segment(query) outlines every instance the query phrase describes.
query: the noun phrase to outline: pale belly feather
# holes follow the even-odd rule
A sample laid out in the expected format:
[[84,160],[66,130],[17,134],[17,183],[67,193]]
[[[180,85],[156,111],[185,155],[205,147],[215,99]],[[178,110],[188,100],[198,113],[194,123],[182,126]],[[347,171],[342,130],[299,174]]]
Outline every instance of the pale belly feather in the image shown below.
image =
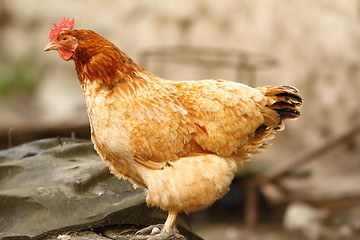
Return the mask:
[[170,211],[172,210],[177,211],[189,212],[210,206],[216,200],[222,197],[228,190],[237,168],[235,161],[223,158],[213,154],[205,154],[197,156],[184,157],[170,164],[172,165],[161,170],[152,170],[142,166],[138,166],[138,172],[143,178],[148,189],[147,204],[158,206],[165,210]]

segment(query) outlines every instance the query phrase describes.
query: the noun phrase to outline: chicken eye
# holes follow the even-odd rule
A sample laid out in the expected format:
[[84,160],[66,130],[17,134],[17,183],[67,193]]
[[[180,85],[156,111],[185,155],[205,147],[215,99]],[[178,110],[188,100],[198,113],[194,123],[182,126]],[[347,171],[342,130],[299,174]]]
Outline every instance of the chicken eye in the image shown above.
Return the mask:
[[68,39],[65,35],[62,39],[64,41],[66,41]]

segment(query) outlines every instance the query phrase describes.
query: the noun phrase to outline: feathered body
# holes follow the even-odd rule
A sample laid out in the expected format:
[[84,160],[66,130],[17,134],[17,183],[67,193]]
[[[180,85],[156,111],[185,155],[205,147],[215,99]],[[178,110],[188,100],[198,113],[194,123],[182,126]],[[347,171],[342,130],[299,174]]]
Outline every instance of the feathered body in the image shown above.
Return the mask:
[[[86,102],[92,133],[92,140],[98,153],[116,176],[130,180],[136,185],[148,188],[147,203],[171,212],[189,212],[208,206],[227,192],[237,167],[247,161],[250,155],[267,146],[267,141],[273,138],[276,131],[283,129],[283,119],[299,117],[298,109],[302,101],[295,87],[277,86],[254,88],[238,83],[218,79],[197,81],[170,81],[151,75],[138,66],[114,45],[104,38],[90,30],[65,29],[59,32],[57,40],[61,41],[66,38],[67,43],[62,44],[63,48],[57,48],[61,57],[67,60],[73,59]],[[63,57],[61,51],[65,52]]]

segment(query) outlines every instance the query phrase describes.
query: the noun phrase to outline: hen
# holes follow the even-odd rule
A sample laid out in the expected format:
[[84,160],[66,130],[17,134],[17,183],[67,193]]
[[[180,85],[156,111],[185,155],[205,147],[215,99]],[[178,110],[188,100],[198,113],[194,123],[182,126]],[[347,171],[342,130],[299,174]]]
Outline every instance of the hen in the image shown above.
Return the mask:
[[170,81],[155,76],[145,71],[129,58],[113,44],[98,34],[90,30],[73,29],[74,21],[64,17],[49,33],[49,42],[44,51],[57,50],[61,58],[68,61],[73,59],[86,103],[91,127],[91,136],[97,152],[117,177],[127,179],[136,185],[147,189],[147,205],[157,206],[168,212],[168,217],[160,232],[152,235],[142,235],[147,231],[140,231],[135,239],[158,239],[183,238],[176,229],[176,217],[179,212],[188,213],[208,206],[227,192],[237,167],[248,161],[250,155],[267,146],[267,141],[273,138],[276,131],[282,131],[284,120],[298,117],[302,100],[295,88],[287,86],[271,86],[254,88],[238,83],[217,79],[197,81]]

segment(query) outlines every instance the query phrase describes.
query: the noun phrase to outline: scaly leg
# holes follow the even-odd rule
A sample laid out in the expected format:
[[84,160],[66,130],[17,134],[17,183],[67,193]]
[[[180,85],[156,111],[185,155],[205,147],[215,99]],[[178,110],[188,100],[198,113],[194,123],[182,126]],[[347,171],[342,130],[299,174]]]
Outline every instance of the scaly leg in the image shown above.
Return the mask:
[[176,228],[176,224],[177,214],[179,213],[175,212],[169,211],[168,216],[165,222],[164,226],[162,230],[162,232],[169,233],[179,232],[178,231]]
[[150,226],[140,230],[136,233],[134,237],[131,238],[131,240],[139,240],[143,239],[154,240],[187,240],[184,236],[180,234],[176,227],[176,224],[177,212],[169,211],[168,216],[164,225],[161,224],[155,225]]

